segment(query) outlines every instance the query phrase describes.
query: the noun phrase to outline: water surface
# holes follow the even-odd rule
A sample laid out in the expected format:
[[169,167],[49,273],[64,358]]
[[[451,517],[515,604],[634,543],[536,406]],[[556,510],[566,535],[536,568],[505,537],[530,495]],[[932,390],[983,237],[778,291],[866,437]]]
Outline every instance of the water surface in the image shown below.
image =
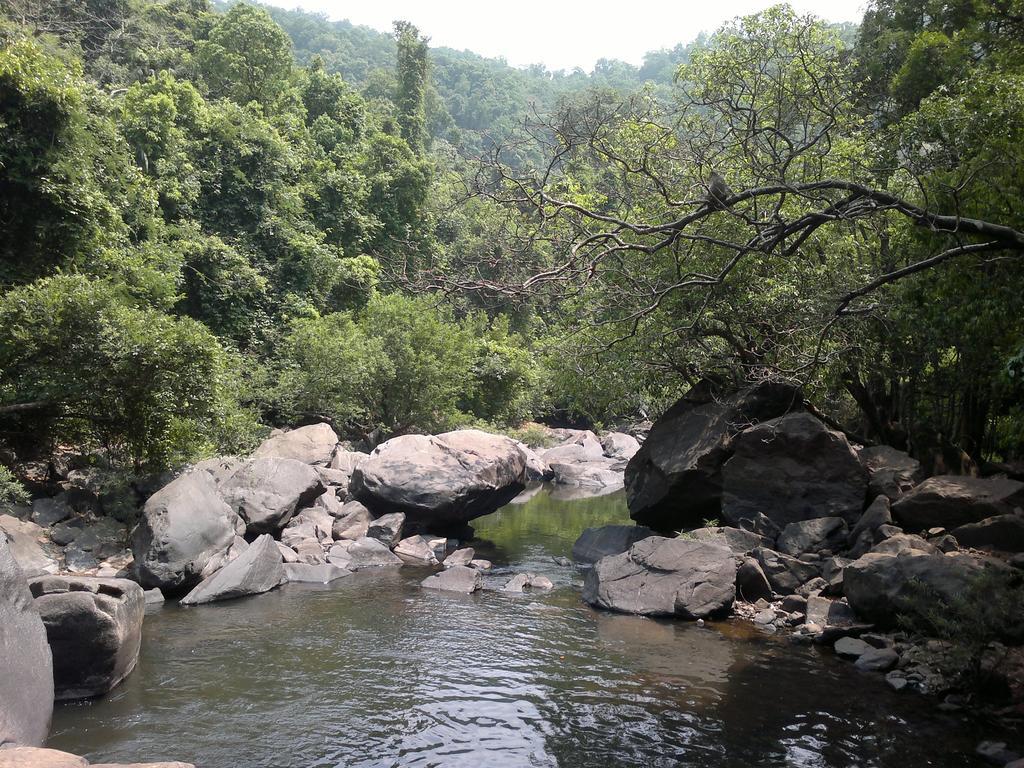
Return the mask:
[[621,493],[590,500],[562,501],[545,492],[475,522],[478,552],[496,563],[487,585],[496,586],[521,569],[546,574],[557,584],[552,594],[512,595],[488,590],[468,597],[423,590],[417,585],[428,571],[409,567],[360,573],[329,585],[289,585],[265,595],[185,610],[171,604],[147,614],[140,664],[128,680],[103,700],[57,708],[50,746],[86,755],[95,762],[180,759],[204,768],[373,768],[389,766],[564,766],[573,768],[795,766],[807,768],[974,766],[973,746],[987,735],[964,715],[940,713],[923,697],[891,692],[880,677],[864,675],[825,652],[756,634],[738,622],[706,627],[597,612],[580,603],[578,572],[555,564],[552,556],[567,555],[578,533],[586,526],[628,521]]

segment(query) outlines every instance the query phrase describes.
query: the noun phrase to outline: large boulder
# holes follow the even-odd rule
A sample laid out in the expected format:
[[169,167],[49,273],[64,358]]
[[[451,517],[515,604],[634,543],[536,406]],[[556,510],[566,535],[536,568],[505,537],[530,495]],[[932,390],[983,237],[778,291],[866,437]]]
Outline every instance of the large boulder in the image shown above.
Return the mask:
[[23,574],[13,555],[4,535],[0,532],[0,744],[11,742],[29,745],[41,745],[46,738],[49,730],[54,701],[52,657],[45,629]]
[[47,576],[32,580],[29,585],[44,625],[53,655],[53,676],[56,700],[69,700],[99,696],[107,693],[127,677],[136,665],[141,643],[143,619],[145,614],[145,598],[142,588],[135,582],[125,579]]
[[834,550],[845,544],[848,536],[848,529],[844,519],[836,517],[822,517],[787,524],[777,539],[776,550],[788,555],[795,556],[825,549]]
[[869,494],[872,498],[882,494],[892,501],[897,500],[909,491],[923,479],[921,463],[904,452],[886,445],[864,447],[858,454],[869,475]]
[[840,517],[852,524],[858,520],[864,507],[867,488],[867,473],[844,435],[828,428],[818,419],[806,412],[795,412],[754,426],[742,432],[733,442],[734,454],[723,467],[722,518],[733,525],[751,519],[760,512],[781,529],[793,522],[825,517]]
[[952,600],[965,589],[984,566],[983,561],[965,554],[909,554],[897,555],[869,553],[850,564],[844,570],[844,592],[851,607],[859,616],[884,627],[897,626],[899,615],[931,594],[946,600]]
[[552,460],[549,465],[552,473],[554,484],[571,486],[598,491],[597,495],[621,489],[623,485],[623,472],[615,468],[616,460],[603,457],[598,457],[576,462],[567,462]]
[[731,443],[734,436],[747,426],[780,416],[802,405],[802,396],[798,389],[786,384],[764,382],[727,397],[717,397],[712,385],[703,381],[663,414],[652,427],[648,437],[626,466],[625,481],[630,516],[637,522],[660,531],[673,531],[702,526],[703,520],[720,518],[722,487],[721,468],[731,454]]
[[393,548],[401,541],[403,529],[405,525],[405,515],[401,513],[391,513],[382,516],[370,522],[365,536],[379,541],[389,548]]
[[135,763],[130,764],[90,763],[84,758],[62,751],[24,746],[0,749],[0,768],[196,768],[192,763],[172,762]]
[[954,528],[976,522],[999,515],[1012,514],[1016,508],[1024,507],[1024,483],[1004,478],[982,478],[944,475],[927,479],[892,505],[892,514],[895,521],[907,530],[915,532],[935,527]]
[[246,522],[246,533],[251,534],[268,533],[278,531],[284,527],[298,509],[308,505],[325,491],[318,473],[310,465],[294,459],[266,457],[251,460],[238,469],[220,488],[221,495]]
[[601,443],[605,456],[615,459],[628,461],[639,451],[640,447],[639,441],[631,435],[620,432],[612,432],[605,435],[601,438]]
[[780,594],[786,595],[795,593],[800,587],[820,575],[820,570],[816,566],[767,548],[759,547],[752,551],[752,556],[761,569],[774,591]]
[[730,549],[734,555],[741,556],[756,548],[770,546],[773,542],[766,537],[752,531],[730,527],[708,527],[695,529],[684,534],[685,537],[706,542],[718,543]]
[[967,524],[955,529],[951,532],[961,546],[1017,553],[1024,552],[1024,514],[1008,514],[989,518],[980,522]]
[[235,559],[201,583],[179,602],[183,605],[195,605],[264,593],[277,587],[287,580],[281,553],[274,539],[267,533],[256,539],[250,546]]
[[273,435],[262,443],[253,454],[254,458],[270,457],[292,459],[311,465],[326,466],[331,463],[332,458],[339,441],[337,434],[328,424],[314,424]]
[[209,472],[198,470],[182,475],[157,492],[146,502],[141,519],[132,536],[132,547],[138,580],[145,588],[160,587],[163,591],[190,588],[200,581],[202,572],[211,558],[231,546],[237,529],[244,529],[244,524],[218,494],[216,482]]
[[653,530],[642,526],[618,525],[607,525],[599,527],[586,528],[573,545],[571,554],[574,562],[581,564],[595,563],[604,557],[625,552],[636,542],[656,534]]
[[332,528],[332,535],[335,540],[357,540],[367,535],[368,529],[373,517],[367,508],[361,503],[357,501],[345,502],[342,508],[342,513],[334,522]]
[[525,456],[512,439],[475,430],[461,430],[436,436],[410,435],[397,437],[382,444],[354,471],[350,488],[353,495],[377,515],[398,512],[405,512],[409,525],[418,527],[454,526],[491,512],[506,504],[525,488]]
[[21,520],[11,515],[3,514],[0,517],[0,536],[5,535],[10,552],[23,574],[27,577],[56,573],[58,569],[57,560],[43,549],[40,543],[44,538],[44,530],[37,524],[27,520]]
[[717,544],[652,536],[635,543],[628,551],[600,559],[586,575],[583,598],[591,605],[621,612],[653,616],[674,616],[691,620],[721,614],[730,607],[735,597],[736,564],[732,551]]

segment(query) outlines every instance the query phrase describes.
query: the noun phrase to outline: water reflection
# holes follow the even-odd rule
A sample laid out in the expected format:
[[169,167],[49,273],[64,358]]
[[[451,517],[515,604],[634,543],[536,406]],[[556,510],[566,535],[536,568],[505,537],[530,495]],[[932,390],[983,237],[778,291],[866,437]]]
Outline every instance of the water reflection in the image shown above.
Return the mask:
[[417,584],[426,571],[410,568],[363,572],[330,585],[290,585],[264,596],[186,610],[170,605],[148,616],[140,665],[126,683],[104,700],[58,708],[51,745],[103,762],[182,758],[205,768],[377,768],[385,766],[698,766],[716,768],[787,765],[825,768],[972,765],[970,753],[980,736],[971,725],[937,716],[922,699],[894,695],[880,682],[806,648],[791,648],[778,638],[737,636],[732,624],[704,627],[596,612],[580,603],[575,570],[557,565],[583,527],[627,520],[621,494],[565,503],[542,491],[527,501],[475,522],[477,550],[496,563],[487,584],[498,587],[514,570],[530,570],[548,575],[558,586],[552,593],[515,595],[491,591],[465,596],[423,591]]

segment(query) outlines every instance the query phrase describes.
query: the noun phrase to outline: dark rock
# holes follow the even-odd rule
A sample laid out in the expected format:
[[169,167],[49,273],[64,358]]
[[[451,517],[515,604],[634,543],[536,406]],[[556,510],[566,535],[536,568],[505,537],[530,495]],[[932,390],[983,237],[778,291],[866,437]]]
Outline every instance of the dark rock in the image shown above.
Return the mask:
[[702,382],[683,397],[656,421],[643,445],[629,462],[625,471],[625,482],[631,518],[658,531],[676,531],[700,526],[704,520],[720,518],[721,511],[722,481],[721,468],[731,453],[731,441],[734,435],[749,425],[777,417],[802,406],[802,397],[798,389],[781,383],[764,382],[728,397],[716,398],[712,384]]
[[672,616],[694,619],[720,614],[730,607],[735,597],[736,566],[732,552],[722,545],[682,539],[669,539],[653,536],[636,543],[626,552],[601,558],[587,574],[583,594],[584,600],[592,605],[622,612],[654,616]]
[[796,595],[788,595],[783,600],[781,604],[782,610],[788,613],[795,613],[803,615],[807,614],[808,599],[802,596]]
[[795,593],[799,587],[819,576],[819,569],[814,565],[808,564],[778,552],[763,547],[753,550],[752,555],[760,567],[774,591],[783,595]]
[[366,535],[369,538],[378,540],[387,547],[394,548],[402,538],[402,534],[405,523],[405,515],[401,513],[390,513],[377,518],[369,523]]
[[875,530],[874,538],[875,542],[881,542],[893,537],[903,535],[904,533],[903,529],[894,525],[880,525]]
[[994,516],[982,521],[961,526],[955,529],[952,534],[956,541],[963,546],[1007,552],[1024,552],[1024,515],[1016,514]]
[[853,557],[858,557],[871,549],[875,542],[875,532],[880,526],[892,524],[889,498],[883,495],[878,495],[872,502],[858,520],[850,532],[848,538],[848,543]]
[[314,424],[280,433],[265,440],[254,452],[253,458],[261,458],[270,457],[296,460],[309,465],[328,466],[340,439],[328,424]]
[[780,528],[795,522],[825,517],[840,517],[853,525],[861,516],[867,489],[867,475],[856,454],[842,434],[829,429],[809,413],[797,412],[759,424],[744,431],[733,440],[734,454],[722,468],[722,519],[735,525],[761,511]]
[[507,503],[525,488],[525,457],[512,439],[475,430],[463,430],[435,436],[407,435],[392,439],[379,446],[354,472],[350,489],[353,495],[376,514],[404,512],[410,524],[423,527],[456,525],[494,511]]
[[285,458],[264,457],[254,459],[241,466],[220,488],[221,497],[246,521],[246,533],[250,535],[264,533],[271,533],[281,530],[299,509],[311,503],[326,490],[318,474],[311,466],[298,460]]
[[921,464],[904,452],[888,446],[883,445],[863,448],[858,454],[869,475],[869,493],[872,497],[882,495],[892,501],[896,501],[924,479]]
[[917,553],[935,554],[939,552],[938,548],[919,536],[901,533],[890,537],[875,545],[870,551],[871,553],[897,555]]
[[297,583],[315,583],[326,584],[338,579],[351,575],[351,571],[329,564],[285,563],[284,568],[285,577],[288,582]]
[[142,627],[145,611],[145,596],[140,585],[126,579],[109,579],[49,576],[32,580],[29,585],[46,629],[47,636],[53,655],[53,676],[56,700],[65,700],[85,698],[103,695],[119,684],[135,668],[141,643]]
[[879,554],[867,554],[849,565],[844,571],[844,590],[850,605],[857,614],[884,627],[896,627],[899,614],[906,610],[907,602],[919,597],[919,584],[937,594],[940,598],[951,600],[965,589],[972,578],[981,571],[983,564],[978,559],[958,553],[949,555],[929,554],[907,554],[899,556]]
[[200,584],[179,602],[183,605],[195,605],[264,593],[277,587],[286,581],[284,565],[276,543],[268,533],[256,539],[250,546],[235,559]]
[[841,517],[821,517],[815,519],[799,521],[786,525],[779,537],[776,544],[777,551],[794,556],[809,552],[835,548],[838,543],[846,540],[848,533],[846,523]]
[[225,550],[232,544],[239,518],[217,493],[217,487],[209,472],[192,470],[176,479],[155,494],[146,502],[141,519],[132,536],[132,548],[139,582],[145,588],[158,587],[164,590],[193,587],[201,578],[201,574],[211,557]]
[[872,647],[867,643],[860,639],[851,637],[844,637],[835,641],[834,645],[834,649],[837,655],[848,658],[856,659],[869,651]]
[[854,558],[848,558],[835,556],[826,560],[822,566],[822,577],[827,584],[824,593],[830,595],[842,595],[843,579],[844,568],[852,562]]
[[857,658],[855,665],[858,669],[865,671],[870,671],[885,672],[895,667],[899,660],[899,656],[897,652],[890,648],[880,648],[869,647],[866,651]]
[[0,744],[12,742],[28,745],[41,745],[45,740],[49,731],[54,699],[52,658],[46,631],[23,574],[11,551],[4,535],[0,532]]
[[636,542],[653,535],[654,531],[642,526],[618,525],[608,525],[585,529],[573,545],[572,552],[572,559],[577,563],[593,563],[608,555],[618,554],[626,551]]
[[457,564],[425,579],[421,583],[422,588],[458,592],[468,594],[478,590],[482,587],[482,580],[478,570]]
[[66,493],[53,498],[38,498],[33,501],[32,506],[31,518],[33,522],[43,527],[50,527],[71,517],[75,510],[67,503]]
[[980,478],[948,475],[929,478],[919,485],[892,506],[893,518],[905,529],[912,532],[922,531],[937,526],[953,529],[965,525],[979,522],[987,518],[1014,513],[1015,507],[1024,507],[1024,483],[1003,478]]

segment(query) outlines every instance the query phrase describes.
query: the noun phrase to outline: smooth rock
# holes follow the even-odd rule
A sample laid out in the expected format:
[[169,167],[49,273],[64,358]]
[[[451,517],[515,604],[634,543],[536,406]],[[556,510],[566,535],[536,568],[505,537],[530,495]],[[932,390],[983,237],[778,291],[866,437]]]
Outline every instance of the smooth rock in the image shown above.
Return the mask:
[[766,537],[754,532],[733,527],[706,527],[692,530],[684,534],[685,537],[697,540],[722,544],[730,549],[734,555],[742,556],[756,548],[770,546],[771,542]]
[[385,545],[375,539],[364,537],[348,545],[347,552],[349,563],[346,567],[350,570],[357,570],[365,568],[402,565],[402,560]]
[[470,562],[469,566],[475,568],[478,570],[484,571],[488,571],[492,569],[492,565],[491,561],[484,559],[474,559]]
[[144,601],[146,605],[156,605],[165,603],[165,597],[159,588],[154,588],[144,591]]
[[267,439],[253,453],[254,458],[274,457],[296,460],[306,464],[328,466],[340,440],[329,424],[314,424],[283,432]]
[[523,592],[530,584],[534,575],[529,573],[519,573],[510,578],[503,586],[501,590],[508,592]]
[[286,581],[294,583],[315,583],[326,584],[341,578],[351,575],[351,571],[329,564],[285,563],[284,570]]
[[637,522],[659,531],[675,531],[699,527],[704,520],[721,518],[722,466],[731,454],[731,443],[734,435],[748,425],[777,417],[802,406],[802,397],[798,389],[781,383],[763,382],[730,396],[717,396],[711,384],[705,381],[695,387],[657,419],[644,443],[627,465],[624,478],[630,515]]
[[640,450],[640,444],[635,437],[621,432],[611,432],[601,437],[600,441],[605,456],[617,459],[629,460]]
[[1001,515],[1012,514],[1017,507],[1024,507],[1024,483],[1004,478],[981,478],[945,475],[927,479],[891,506],[893,517],[906,531],[915,532],[938,526],[952,529]]
[[541,575],[535,575],[530,580],[529,588],[545,591],[550,590],[554,588],[554,584],[548,577]]
[[738,435],[733,442],[734,455],[722,467],[722,519],[736,526],[760,511],[781,529],[791,523],[825,517],[839,517],[852,524],[858,520],[864,507],[867,490],[867,473],[845,436],[829,428],[809,413],[796,412],[752,426]]
[[739,598],[748,602],[753,602],[760,599],[771,600],[773,590],[757,560],[750,557],[745,557],[737,569],[736,586],[737,594]]
[[978,522],[961,526],[953,530],[952,535],[961,546],[1015,553],[1024,552],[1024,514],[1008,514],[995,516]]
[[373,517],[368,509],[361,503],[357,501],[349,501],[342,506],[342,516],[337,518],[332,527],[332,535],[335,540],[356,540],[362,538],[366,535]]
[[382,444],[354,471],[350,488],[353,495],[376,514],[403,512],[411,524],[424,527],[457,525],[494,511],[509,502],[525,488],[525,457],[514,441],[509,438],[474,430],[461,430],[436,436],[408,435],[397,437]]
[[885,672],[895,667],[899,660],[899,656],[897,652],[890,648],[878,648],[870,647],[856,659],[855,666],[864,671],[870,671]]
[[72,754],[56,750],[26,746],[13,746],[0,749],[0,768],[88,768],[89,764],[85,759]]
[[181,605],[195,605],[264,593],[277,587],[287,579],[281,554],[274,539],[268,533],[259,537],[238,557],[212,576],[201,583],[180,601]]
[[58,572],[58,562],[41,547],[40,542],[44,535],[44,530],[38,525],[29,521],[23,521],[8,514],[0,514],[0,535],[5,534],[10,553],[26,578]]
[[106,579],[83,577],[48,576],[33,579],[29,586],[46,630],[48,640],[53,656],[53,679],[56,700],[72,700],[102,695],[113,689],[129,675],[136,665],[140,648],[145,607],[145,596],[142,587],[126,579]]
[[605,526],[586,528],[573,545],[571,554],[574,562],[582,564],[594,563],[606,556],[625,552],[636,542],[654,535],[654,531],[643,526],[629,525],[605,525]]
[[552,460],[550,464],[555,485],[573,486],[588,489],[599,489],[607,491],[622,489],[624,481],[622,472],[615,467],[615,460],[600,457],[583,462],[566,463],[560,460]]
[[272,533],[281,530],[298,510],[312,503],[325,489],[317,472],[308,464],[290,458],[260,457],[245,463],[220,487],[221,496],[246,523],[246,534]]
[[458,565],[463,566],[467,566],[471,563],[475,556],[475,550],[471,547],[465,547],[456,550],[449,554],[444,559],[444,563],[445,567],[452,567]]
[[464,566],[458,565],[446,569],[428,577],[421,582],[422,588],[464,593],[469,594],[482,588],[482,580],[478,570]]
[[436,565],[440,562],[437,542],[441,542],[440,549],[440,554],[443,558],[445,539],[437,539],[422,535],[415,535],[400,541],[394,549],[394,553],[407,563],[426,565]]
[[370,522],[367,530],[366,537],[377,540],[389,548],[396,546],[401,539],[405,521],[405,514],[398,512],[384,515]]
[[653,536],[636,543],[626,552],[601,558],[587,574],[583,594],[584,600],[592,605],[622,612],[654,616],[673,616],[694,619],[721,614],[731,606],[735,596],[736,565],[732,552],[722,545],[682,539],[669,539]]
[[52,657],[45,628],[23,574],[13,555],[4,535],[0,532],[0,743],[11,742],[34,746],[42,744],[48,735],[54,700]]
[[141,519],[132,536],[132,549],[139,583],[146,588],[156,587],[166,590],[189,588],[199,582],[201,574],[211,557],[227,549],[234,539],[238,517],[220,497],[215,483],[209,472],[194,470],[179,477],[157,492],[146,502]]
[[871,553],[896,555],[917,553],[938,554],[939,550],[934,545],[917,535],[901,533],[885,539],[874,546],[870,551]]
[[843,657],[856,659],[869,651],[873,648],[862,640],[854,637],[844,637],[837,640],[833,645],[836,654]]

